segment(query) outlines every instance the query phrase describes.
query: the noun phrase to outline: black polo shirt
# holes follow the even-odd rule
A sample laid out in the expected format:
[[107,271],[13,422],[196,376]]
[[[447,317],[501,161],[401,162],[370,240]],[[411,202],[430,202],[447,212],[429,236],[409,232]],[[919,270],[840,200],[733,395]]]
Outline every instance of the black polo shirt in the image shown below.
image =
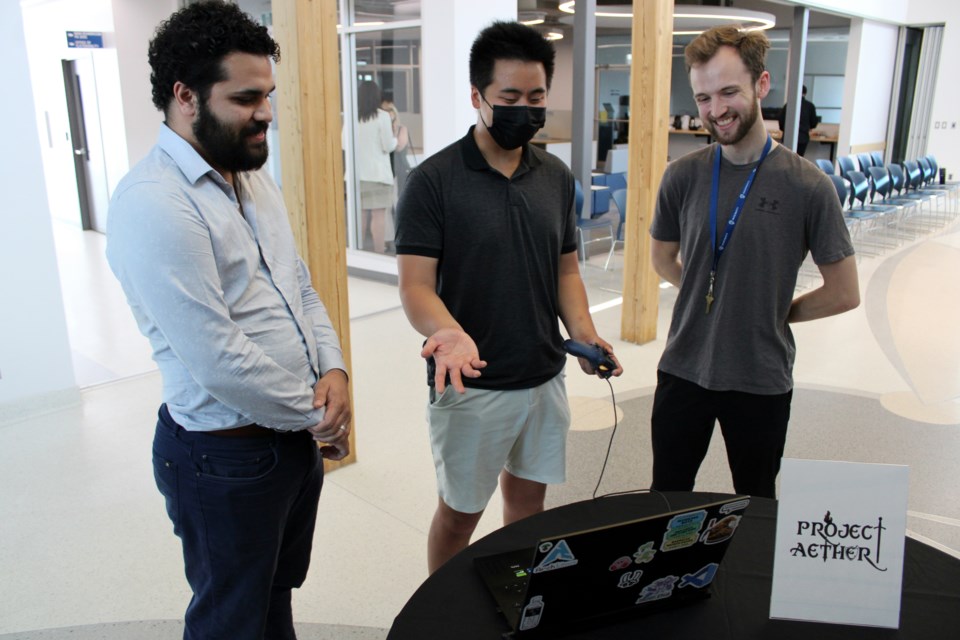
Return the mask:
[[411,174],[397,206],[396,253],[438,258],[437,293],[452,315],[477,344],[480,357],[489,363],[478,379],[463,379],[466,386],[489,389],[529,389],[549,380],[562,370],[565,358],[559,327],[558,279],[560,254],[576,251],[574,176],[559,159],[532,145],[525,145],[520,165],[510,179],[489,166],[477,147],[472,127],[465,137],[422,162]]

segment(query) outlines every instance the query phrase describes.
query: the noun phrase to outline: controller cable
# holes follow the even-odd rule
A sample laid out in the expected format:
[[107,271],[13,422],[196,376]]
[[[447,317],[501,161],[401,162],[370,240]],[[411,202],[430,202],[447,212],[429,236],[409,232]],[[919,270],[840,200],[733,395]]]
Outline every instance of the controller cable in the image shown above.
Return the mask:
[[608,463],[618,425],[617,407],[616,403],[614,390],[611,382],[609,378],[604,378],[610,388],[611,400],[613,411],[614,423],[613,427],[599,477],[596,485],[593,491],[592,497],[596,499],[599,488]]

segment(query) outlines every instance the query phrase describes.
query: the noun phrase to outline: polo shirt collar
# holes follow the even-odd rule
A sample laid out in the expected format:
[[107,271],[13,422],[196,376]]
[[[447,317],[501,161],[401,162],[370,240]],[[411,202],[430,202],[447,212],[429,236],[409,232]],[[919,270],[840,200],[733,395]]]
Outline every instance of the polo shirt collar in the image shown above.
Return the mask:
[[[467,135],[460,140],[460,145],[466,166],[471,169],[479,171],[488,170],[493,170],[482,154],[473,135],[476,125],[472,125],[468,131]],[[537,155],[531,152],[529,143],[523,146],[523,153],[520,164],[517,171],[514,175],[516,176],[540,165],[541,161]]]
[[222,176],[213,168],[203,158],[190,143],[162,122],[159,133],[157,144],[160,149],[167,153],[191,184],[195,184],[204,175],[211,174],[214,180],[226,184]]

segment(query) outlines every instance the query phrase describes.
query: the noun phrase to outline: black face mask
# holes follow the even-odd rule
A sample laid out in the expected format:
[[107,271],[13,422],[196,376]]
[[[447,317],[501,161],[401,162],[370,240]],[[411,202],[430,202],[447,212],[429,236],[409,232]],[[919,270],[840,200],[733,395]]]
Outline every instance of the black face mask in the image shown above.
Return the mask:
[[506,150],[512,150],[520,147],[529,142],[540,128],[544,127],[546,109],[541,107],[490,105],[493,111],[493,125],[488,125],[484,122],[491,136],[500,147]]

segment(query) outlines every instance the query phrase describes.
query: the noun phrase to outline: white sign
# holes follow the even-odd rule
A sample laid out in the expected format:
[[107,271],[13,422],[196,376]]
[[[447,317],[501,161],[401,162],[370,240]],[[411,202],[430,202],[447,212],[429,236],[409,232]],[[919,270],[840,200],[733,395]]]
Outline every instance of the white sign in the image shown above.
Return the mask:
[[791,459],[784,459],[781,468],[781,491],[778,512],[770,617],[799,620],[893,628],[899,628],[909,469],[905,466]]

